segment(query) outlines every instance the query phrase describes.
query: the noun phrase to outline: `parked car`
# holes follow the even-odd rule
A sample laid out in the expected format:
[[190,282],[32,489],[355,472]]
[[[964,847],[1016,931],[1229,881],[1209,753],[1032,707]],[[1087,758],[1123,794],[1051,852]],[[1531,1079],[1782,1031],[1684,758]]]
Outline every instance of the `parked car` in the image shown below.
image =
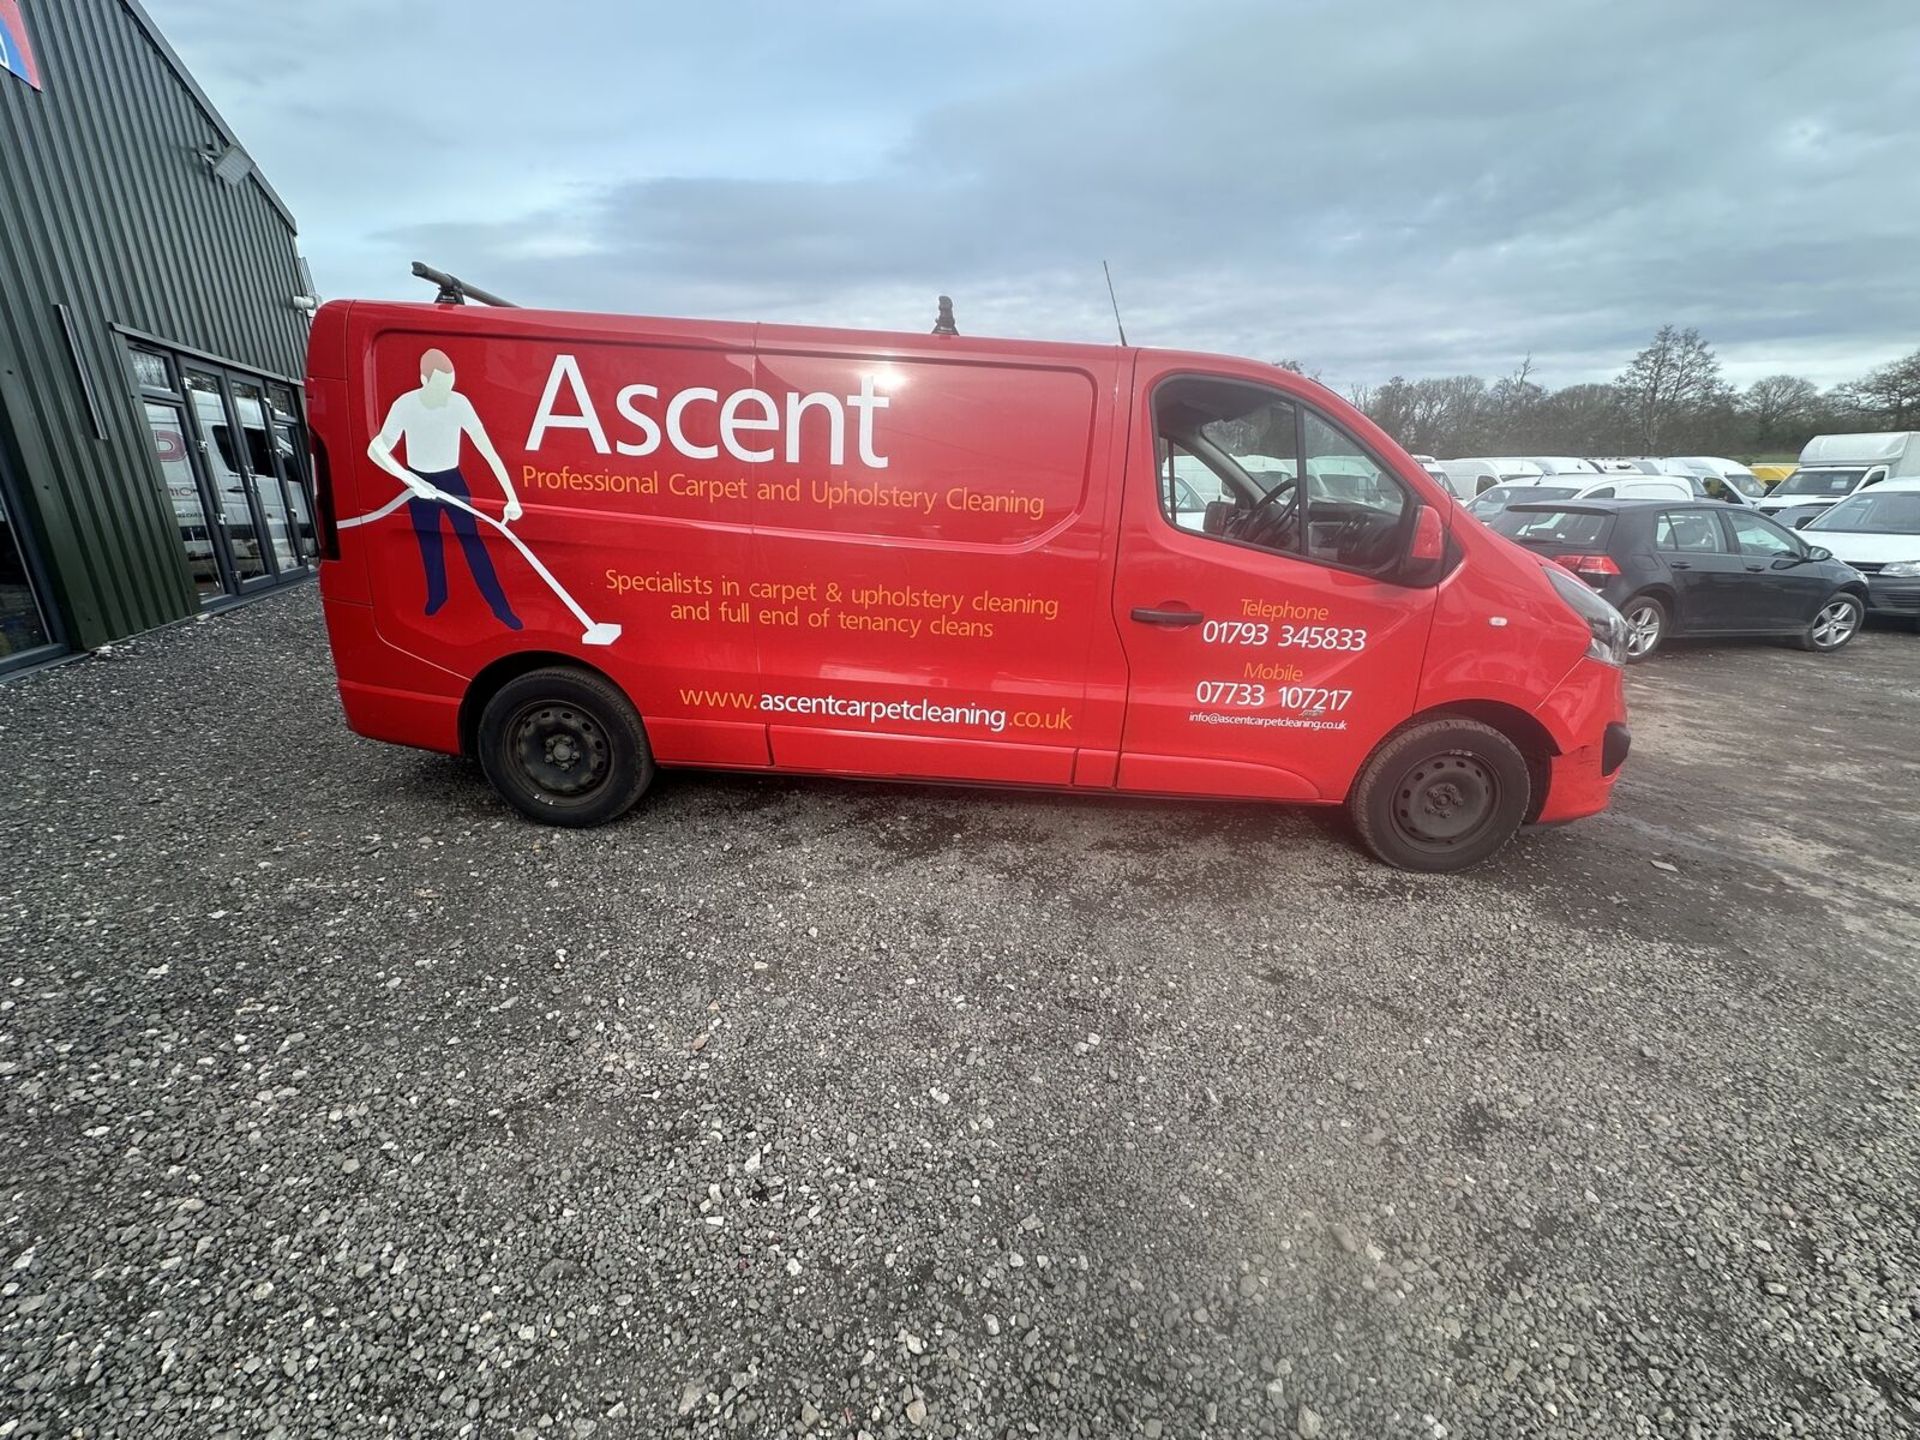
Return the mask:
[[1703,492],[1708,498],[1739,504],[1754,505],[1766,492],[1766,487],[1750,469],[1736,461],[1710,456],[1668,457],[1659,461],[1664,473],[1693,476],[1701,481]]
[[1567,483],[1584,478],[1577,475],[1542,477],[1536,482],[1518,481],[1496,487],[1482,494],[1469,504],[1468,509],[1480,519],[1488,521],[1514,503],[1558,499],[1695,499],[1695,493],[1689,480],[1679,477],[1634,475],[1597,476],[1584,485]]
[[1869,612],[1912,618],[1920,617],[1920,479],[1888,480],[1839,502],[1806,525],[1802,534],[1867,576]]
[[1770,512],[1805,504],[1832,505],[1861,489],[1892,479],[1920,477],[1920,431],[1817,435],[1803,449],[1797,470],[1761,498],[1760,509]]
[[1675,636],[1791,636],[1807,649],[1830,654],[1846,645],[1858,631],[1868,604],[1868,582],[1856,569],[1759,514],[1709,501],[1568,500],[1515,503],[1493,521],[1494,530],[1571,570],[1620,610],[1628,623],[1628,661],[1644,660]]

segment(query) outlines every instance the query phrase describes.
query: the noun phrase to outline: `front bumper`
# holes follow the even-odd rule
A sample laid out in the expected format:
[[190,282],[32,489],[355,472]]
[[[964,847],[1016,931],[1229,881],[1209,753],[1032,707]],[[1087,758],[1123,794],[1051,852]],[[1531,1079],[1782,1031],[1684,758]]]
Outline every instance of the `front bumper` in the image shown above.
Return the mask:
[[1920,617],[1920,577],[1889,578],[1879,575],[1870,575],[1868,579],[1868,608],[1872,613],[1899,616]]
[[1550,731],[1571,737],[1560,752],[1549,757],[1546,792],[1533,823],[1545,825],[1560,824],[1604,811],[1630,748],[1622,670],[1591,659],[1581,659],[1540,709]]

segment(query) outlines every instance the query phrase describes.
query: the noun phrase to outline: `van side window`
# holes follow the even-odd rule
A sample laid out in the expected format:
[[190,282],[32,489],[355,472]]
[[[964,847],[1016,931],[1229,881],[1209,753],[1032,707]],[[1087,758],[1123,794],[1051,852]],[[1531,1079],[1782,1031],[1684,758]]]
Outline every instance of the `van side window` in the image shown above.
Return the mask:
[[1300,408],[1284,396],[1244,382],[1182,377],[1167,381],[1155,391],[1154,406],[1161,506],[1166,519],[1180,528],[1281,553],[1301,553],[1305,531],[1296,486],[1300,437]]
[[1724,553],[1725,548],[1719,527],[1711,514],[1697,512],[1663,512],[1658,518],[1655,528],[1655,548],[1661,551],[1703,553]]
[[1233,498],[1221,478],[1190,450],[1163,438],[1158,444],[1160,456],[1160,485],[1162,510],[1179,528],[1197,531],[1203,530],[1207,507],[1212,503]]
[[1153,396],[1161,503],[1166,518],[1180,528],[1231,542],[1349,568],[1378,571],[1394,564],[1402,550],[1403,530],[1415,507],[1407,488],[1334,424],[1285,396],[1247,382],[1179,376],[1160,385]]

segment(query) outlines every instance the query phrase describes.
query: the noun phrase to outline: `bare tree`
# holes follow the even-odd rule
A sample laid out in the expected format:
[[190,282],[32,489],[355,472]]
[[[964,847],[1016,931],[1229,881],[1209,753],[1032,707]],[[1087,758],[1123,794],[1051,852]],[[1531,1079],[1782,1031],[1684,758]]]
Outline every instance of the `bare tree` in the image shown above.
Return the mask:
[[1630,416],[1638,442],[1647,454],[1658,454],[1664,438],[1678,422],[1718,401],[1723,391],[1717,357],[1695,328],[1679,330],[1670,324],[1661,327],[1650,345],[1642,350],[1614,383]]
[[1740,408],[1748,424],[1750,441],[1754,449],[1762,451],[1773,449],[1784,441],[1797,444],[1796,438],[1818,413],[1821,403],[1819,391],[1809,380],[1789,374],[1776,374],[1753,381],[1741,397]]
[[1515,371],[1494,382],[1486,394],[1493,431],[1493,447],[1503,453],[1526,448],[1530,438],[1538,435],[1537,411],[1549,392],[1530,379],[1532,365],[1530,352]]
[[1837,388],[1833,397],[1840,406],[1864,420],[1894,430],[1906,429],[1920,423],[1920,350],[1903,359],[1877,368],[1858,380]]

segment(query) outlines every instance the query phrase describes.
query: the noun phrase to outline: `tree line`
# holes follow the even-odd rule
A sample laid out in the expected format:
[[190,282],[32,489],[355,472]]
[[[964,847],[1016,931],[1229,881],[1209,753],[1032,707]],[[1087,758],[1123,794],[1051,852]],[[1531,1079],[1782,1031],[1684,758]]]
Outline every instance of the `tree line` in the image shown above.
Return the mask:
[[1531,358],[1492,383],[1477,375],[1459,375],[1410,381],[1398,375],[1381,385],[1350,389],[1349,398],[1409,451],[1446,457],[1485,455],[1656,455],[1709,454],[1747,460],[1768,455],[1794,456],[1815,433],[1920,429],[1920,351],[1824,391],[1802,376],[1768,375],[1739,390],[1725,382],[1712,347],[1695,329],[1663,325],[1652,340],[1612,382],[1574,384],[1553,391],[1533,381]]

